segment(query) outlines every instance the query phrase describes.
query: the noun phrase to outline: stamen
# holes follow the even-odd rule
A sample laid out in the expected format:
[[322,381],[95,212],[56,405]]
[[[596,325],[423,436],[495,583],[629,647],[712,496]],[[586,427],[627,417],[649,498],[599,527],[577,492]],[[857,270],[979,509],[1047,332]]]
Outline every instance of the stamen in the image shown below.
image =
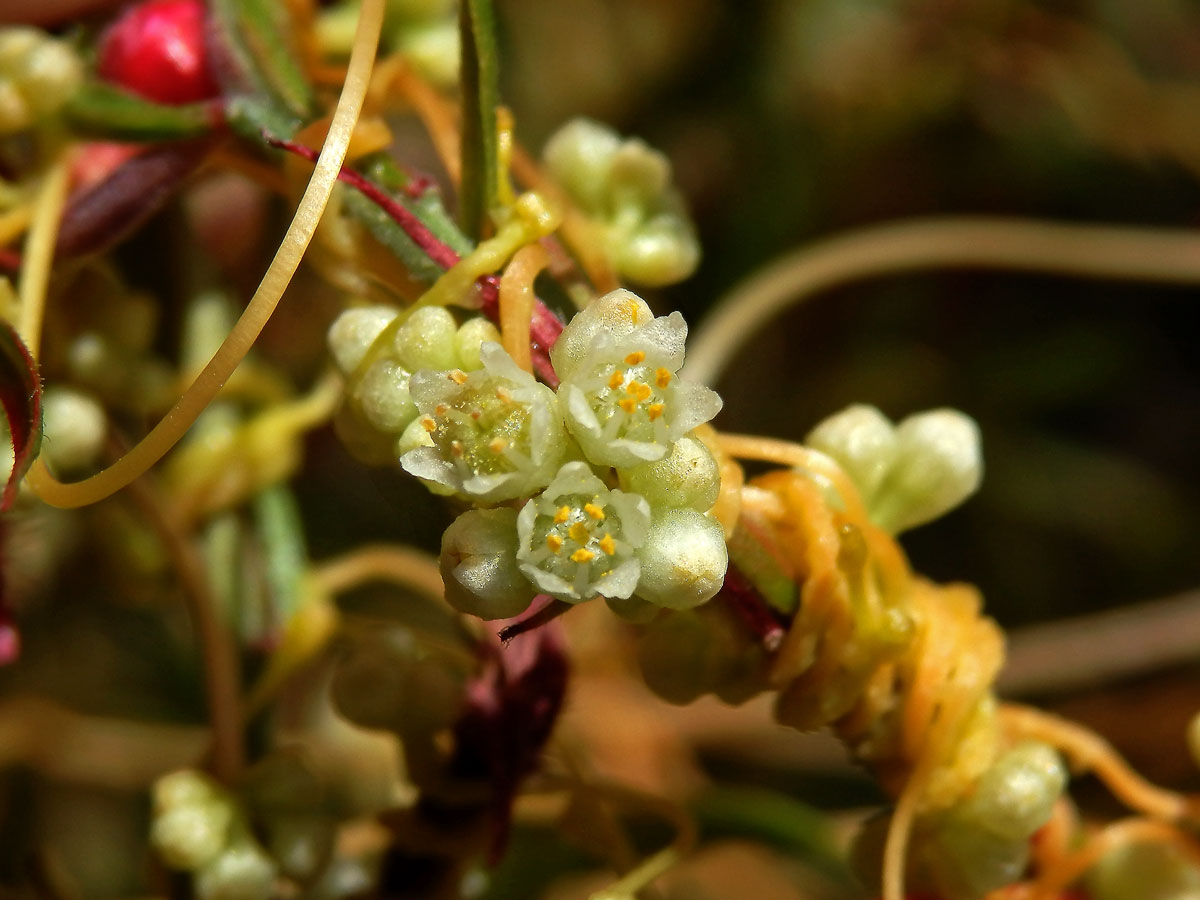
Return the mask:
[[635,388],[635,395],[639,401],[644,401],[650,398],[653,392],[649,385],[639,382],[634,382],[633,384]]
[[454,457],[461,458],[464,454],[464,448],[462,442],[457,440],[451,441],[451,452]]
[[557,524],[561,524],[566,522],[570,516],[571,511],[569,506],[563,505],[558,508],[554,517],[554,522]]
[[599,542],[600,549],[608,556],[613,556],[616,551],[616,544],[611,534],[605,533]]
[[625,357],[625,363],[630,366],[637,365],[643,362],[645,359],[646,354],[642,351],[633,351]]
[[576,542],[582,544],[587,542],[591,536],[587,526],[584,522],[580,521],[571,525],[568,530],[568,536]]
[[609,388],[615,390],[620,388],[624,379],[624,375],[620,370],[615,370],[610,377],[607,383]]
[[660,417],[664,411],[664,403],[655,403],[648,405],[647,412],[650,421],[654,421]]
[[505,403],[512,403],[512,395],[510,391],[503,387],[500,387],[496,389],[495,395],[498,400]]
[[508,447],[508,441],[502,437],[497,437],[489,442],[488,447],[493,454],[500,454]]
[[632,415],[638,406],[638,401],[631,397],[626,397],[619,400],[618,404],[622,410],[628,414]]
[[447,377],[456,384],[460,385],[464,384],[467,379],[466,373],[460,370],[456,369],[448,372]]
[[590,518],[599,521],[603,521],[606,517],[602,508],[596,504],[592,503],[586,503],[584,509]]
[[435,407],[434,414],[439,417],[443,417],[448,413],[449,407],[445,404],[439,404]]
[[655,373],[656,383],[659,388],[666,388],[670,383],[672,379],[672,373],[664,367],[657,368]]
[[564,541],[562,537],[556,534],[549,534],[546,538],[546,545],[553,553],[557,554],[561,551]]
[[431,433],[437,430],[437,425],[433,418],[428,416],[426,416],[421,419],[421,427],[429,433]]
[[586,563],[592,561],[595,557],[595,553],[584,548],[580,548],[571,554],[570,558],[573,562],[580,563]]

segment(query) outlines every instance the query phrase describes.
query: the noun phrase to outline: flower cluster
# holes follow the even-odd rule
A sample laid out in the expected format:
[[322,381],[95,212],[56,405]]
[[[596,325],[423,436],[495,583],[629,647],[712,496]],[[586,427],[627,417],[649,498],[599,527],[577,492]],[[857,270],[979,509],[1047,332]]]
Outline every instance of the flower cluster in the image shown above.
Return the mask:
[[335,419],[336,429],[349,450],[365,462],[379,464],[394,462],[398,455],[421,441],[416,424],[418,409],[409,388],[413,373],[422,369],[472,371],[482,367],[481,347],[484,343],[499,340],[499,331],[484,318],[472,318],[459,327],[451,313],[442,307],[421,307],[404,317],[390,305],[351,308],[340,315],[329,330],[328,341],[335,365],[347,380],[346,401]]
[[547,168],[574,201],[601,229],[611,262],[620,275],[636,283],[655,286],[677,282],[691,275],[699,261],[699,243],[679,192],[673,187],[670,163],[665,156],[638,139],[623,139],[610,129],[589,119],[577,118],[566,124],[548,142],[543,153]]
[[[404,405],[412,424],[402,425],[398,414],[390,427],[406,429],[398,442],[401,466],[439,493],[452,494],[476,506],[510,505],[468,510],[444,534],[441,563],[448,600],[460,610],[489,619],[516,616],[540,593],[573,603],[602,596],[621,614],[638,617],[654,607],[691,608],[713,597],[722,584],[728,559],[722,527],[707,514],[719,491],[718,467],[709,450],[692,432],[719,412],[721,400],[711,389],[679,380],[687,329],[680,314],[656,318],[642,299],[619,289],[594,302],[567,325],[551,352],[561,383],[556,393],[519,368],[497,342],[484,342],[478,351],[479,366],[439,365],[409,374],[404,360],[387,355],[367,364],[354,352],[337,361],[343,371],[391,365],[394,397],[379,397],[361,387],[351,393],[366,412],[381,404]],[[349,334],[360,319],[372,345],[389,325],[363,309],[358,319],[336,323],[335,334]],[[331,340],[335,347],[364,343],[362,337]]]
[[822,421],[808,436],[805,443],[835,459],[856,484],[873,522],[893,535],[935,519],[959,505],[977,489],[983,473],[979,429],[970,417],[953,409],[937,409],[913,415],[894,425],[877,408],[856,404]]

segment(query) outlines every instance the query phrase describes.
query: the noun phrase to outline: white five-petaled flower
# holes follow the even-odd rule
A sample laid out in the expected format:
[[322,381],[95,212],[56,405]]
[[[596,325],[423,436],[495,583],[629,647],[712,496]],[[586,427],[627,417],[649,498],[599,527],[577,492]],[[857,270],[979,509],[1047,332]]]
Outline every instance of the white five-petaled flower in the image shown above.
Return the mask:
[[679,312],[655,319],[646,303],[627,290],[616,290],[602,297],[576,315],[565,328],[551,352],[552,363],[561,379],[560,396],[567,425],[590,461],[598,465],[627,467],[662,458],[673,442],[716,415],[722,406],[719,396],[709,388],[677,378],[677,373],[683,362],[687,326]]
[[626,599],[637,589],[641,565],[636,554],[646,539],[651,510],[644,497],[610,489],[581,462],[567,462],[541,495],[527,502],[517,517],[517,559],[520,569],[538,591],[572,603],[598,596]]
[[566,438],[554,393],[517,366],[498,343],[483,343],[479,354],[484,368],[467,374],[458,369],[438,372],[426,370],[414,374],[409,387],[419,412],[419,421],[432,441],[432,445],[410,450],[402,455],[401,464],[410,474],[444,486],[475,502],[496,502],[530,495],[550,482],[565,454]]

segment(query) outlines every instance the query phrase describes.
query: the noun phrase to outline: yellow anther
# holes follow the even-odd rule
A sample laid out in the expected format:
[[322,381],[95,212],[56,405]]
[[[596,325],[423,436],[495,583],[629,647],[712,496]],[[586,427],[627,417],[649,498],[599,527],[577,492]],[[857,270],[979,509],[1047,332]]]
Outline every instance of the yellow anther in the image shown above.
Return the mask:
[[437,430],[437,425],[433,418],[428,416],[426,416],[421,419],[421,427],[429,433],[431,433]]
[[624,377],[623,373],[620,371],[614,371],[608,381],[608,387],[614,390],[619,389],[623,383]]
[[599,546],[606,555],[611,556],[615,554],[616,550],[616,544],[611,534],[606,533],[599,542]]
[[595,553],[584,548],[579,548],[571,554],[570,558],[573,562],[580,563],[586,563],[592,561],[596,555]]
[[638,406],[638,401],[632,397],[626,397],[619,400],[618,404],[622,410],[631,416]]
[[556,534],[549,534],[546,538],[546,545],[555,554],[559,553],[562,548],[564,541],[562,537]]
[[457,458],[461,458],[464,454],[464,450],[462,442],[457,440],[451,441],[451,454]]
[[594,520],[603,521],[606,517],[604,511],[599,505],[592,503],[588,503],[583,507],[588,516]]
[[441,417],[446,415],[449,409],[449,407],[445,404],[438,404],[435,408],[434,413],[436,416]]
[[464,384],[467,379],[466,373],[460,370],[456,369],[448,372],[447,377],[455,383],[459,385]]
[[489,442],[488,447],[493,454],[500,454],[508,447],[508,441],[502,437],[496,437]]
[[672,377],[672,373],[665,368],[660,367],[656,369],[655,376],[656,385],[660,388],[665,388],[670,384]]
[[634,351],[626,356],[624,362],[631,366],[641,364],[645,359],[646,354],[642,351]]
[[566,522],[570,516],[571,510],[569,506],[564,505],[559,507],[554,516],[554,522],[557,524],[561,524]]
[[498,387],[495,392],[495,397],[503,403],[512,403],[512,393],[503,387]]
[[635,382],[635,395],[639,401],[644,401],[650,398],[653,392],[649,385],[639,382]]
[[647,409],[647,414],[651,422],[654,421],[662,415],[664,411],[664,403],[655,403],[649,405]]
[[568,536],[577,543],[586,543],[590,537],[590,533],[587,526],[584,522],[580,521],[572,524],[568,530]]

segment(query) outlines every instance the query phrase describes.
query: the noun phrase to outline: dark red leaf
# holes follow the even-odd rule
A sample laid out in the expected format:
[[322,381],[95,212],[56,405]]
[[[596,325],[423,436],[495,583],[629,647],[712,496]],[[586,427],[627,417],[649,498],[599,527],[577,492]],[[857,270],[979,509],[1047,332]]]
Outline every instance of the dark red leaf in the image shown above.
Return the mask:
[[41,387],[35,361],[11,325],[3,323],[0,327],[0,401],[3,405],[9,428],[14,454],[14,463],[0,500],[0,511],[8,509],[12,504],[20,481],[39,450],[42,433]]

